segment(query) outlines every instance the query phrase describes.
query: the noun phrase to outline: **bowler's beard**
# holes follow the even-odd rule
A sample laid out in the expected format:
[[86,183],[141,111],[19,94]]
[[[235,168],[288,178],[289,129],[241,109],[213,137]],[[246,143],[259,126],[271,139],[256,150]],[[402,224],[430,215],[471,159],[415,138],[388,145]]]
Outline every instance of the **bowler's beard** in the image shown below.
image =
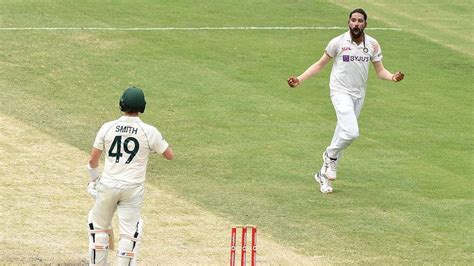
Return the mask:
[[351,34],[354,39],[358,39],[359,38],[363,35],[364,29],[356,28],[350,28],[349,26]]

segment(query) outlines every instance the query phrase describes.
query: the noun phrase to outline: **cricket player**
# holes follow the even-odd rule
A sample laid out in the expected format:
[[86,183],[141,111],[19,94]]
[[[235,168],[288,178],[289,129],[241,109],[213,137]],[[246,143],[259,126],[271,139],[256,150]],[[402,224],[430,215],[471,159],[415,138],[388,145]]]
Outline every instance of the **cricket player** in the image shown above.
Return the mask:
[[337,118],[336,128],[331,142],[323,154],[323,165],[314,177],[319,184],[321,193],[333,193],[332,181],[336,180],[336,169],[342,153],[359,135],[358,119],[365,98],[368,76],[369,62],[373,64],[377,77],[383,80],[390,80],[394,82],[398,82],[404,79],[404,74],[399,71],[393,74],[385,68],[382,62],[382,51],[378,41],[363,32],[367,25],[367,13],[362,9],[358,8],[349,13],[348,31],[332,39],[327,46],[321,58],[298,77],[290,76],[287,83],[291,87],[296,87],[309,78],[317,74],[333,59],[333,64],[329,83],[331,100],[335,110]]
[[[144,185],[148,158],[151,153],[159,153],[169,160],[173,160],[173,151],[167,142],[156,128],[141,121],[139,114],[144,112],[146,103],[143,91],[135,86],[125,90],[119,101],[119,105],[123,114],[119,119],[103,124],[95,139],[87,167],[90,178],[88,189],[95,199],[94,205],[88,216],[90,265],[103,265],[108,263],[108,250],[113,248],[113,237],[111,222],[114,214],[117,209],[120,235],[117,251],[117,265],[136,265],[139,248],[139,243],[143,233],[143,220],[141,216],[141,210],[144,194]],[[99,160],[103,151],[105,156],[105,162],[102,176],[98,172]]]

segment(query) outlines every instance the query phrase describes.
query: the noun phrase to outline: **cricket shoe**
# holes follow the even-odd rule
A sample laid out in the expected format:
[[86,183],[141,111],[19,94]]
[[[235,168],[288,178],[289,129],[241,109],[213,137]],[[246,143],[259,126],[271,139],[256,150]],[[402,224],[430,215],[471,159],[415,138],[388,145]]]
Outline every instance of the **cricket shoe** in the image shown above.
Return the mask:
[[327,153],[328,152],[324,152],[322,156],[323,158],[323,165],[320,171],[320,173],[330,180],[334,180],[336,179],[337,159],[333,159],[328,156]]
[[314,175],[314,177],[315,181],[319,183],[320,187],[320,192],[323,193],[329,193],[333,192],[331,181],[327,178],[320,172],[319,172]]

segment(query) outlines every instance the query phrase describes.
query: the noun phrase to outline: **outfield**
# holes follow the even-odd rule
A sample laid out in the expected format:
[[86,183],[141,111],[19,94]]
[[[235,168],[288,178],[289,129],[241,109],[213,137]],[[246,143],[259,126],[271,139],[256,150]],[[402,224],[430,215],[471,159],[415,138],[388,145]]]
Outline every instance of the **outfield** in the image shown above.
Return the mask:
[[[145,214],[145,240],[141,259],[142,263],[181,264],[222,264],[227,262],[230,228],[234,224],[257,224],[262,238],[260,264],[435,264],[472,264],[474,260],[473,131],[473,1],[397,1],[306,1],[194,1],[190,0],[130,1],[51,1],[2,0],[0,12],[0,132],[0,175],[2,182],[0,213],[0,257],[6,262],[43,263],[80,263],[86,261],[87,233],[82,231],[91,202],[85,193],[87,176],[84,167],[93,139],[102,122],[119,117],[118,98],[127,85],[135,85],[144,89],[148,104],[142,120],[157,126],[173,146],[177,160],[168,162],[157,156],[149,161]],[[302,72],[320,56],[329,39],[345,31],[334,27],[345,27],[349,10],[361,6],[369,15],[367,32],[380,41],[384,54],[384,64],[390,71],[403,70],[407,79],[397,84],[377,80],[371,66],[368,93],[360,120],[361,136],[345,153],[332,194],[322,196],[311,176],[321,163],[321,154],[333,134],[335,117],[328,93],[329,68],[297,89],[287,88],[286,77]],[[160,30],[156,28],[313,27],[320,29],[268,29]],[[194,235],[202,220],[208,234]],[[58,243],[52,251],[44,247],[49,243]]]

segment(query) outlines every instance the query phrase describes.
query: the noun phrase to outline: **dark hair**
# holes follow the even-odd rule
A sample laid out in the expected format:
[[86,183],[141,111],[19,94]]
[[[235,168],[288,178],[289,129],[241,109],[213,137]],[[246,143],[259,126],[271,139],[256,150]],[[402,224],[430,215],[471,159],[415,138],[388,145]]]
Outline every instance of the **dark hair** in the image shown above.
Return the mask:
[[367,15],[363,9],[361,8],[356,8],[358,9],[354,9],[349,15],[349,19],[351,18],[352,14],[357,13],[359,13],[363,15],[364,16],[364,20],[367,21]]

